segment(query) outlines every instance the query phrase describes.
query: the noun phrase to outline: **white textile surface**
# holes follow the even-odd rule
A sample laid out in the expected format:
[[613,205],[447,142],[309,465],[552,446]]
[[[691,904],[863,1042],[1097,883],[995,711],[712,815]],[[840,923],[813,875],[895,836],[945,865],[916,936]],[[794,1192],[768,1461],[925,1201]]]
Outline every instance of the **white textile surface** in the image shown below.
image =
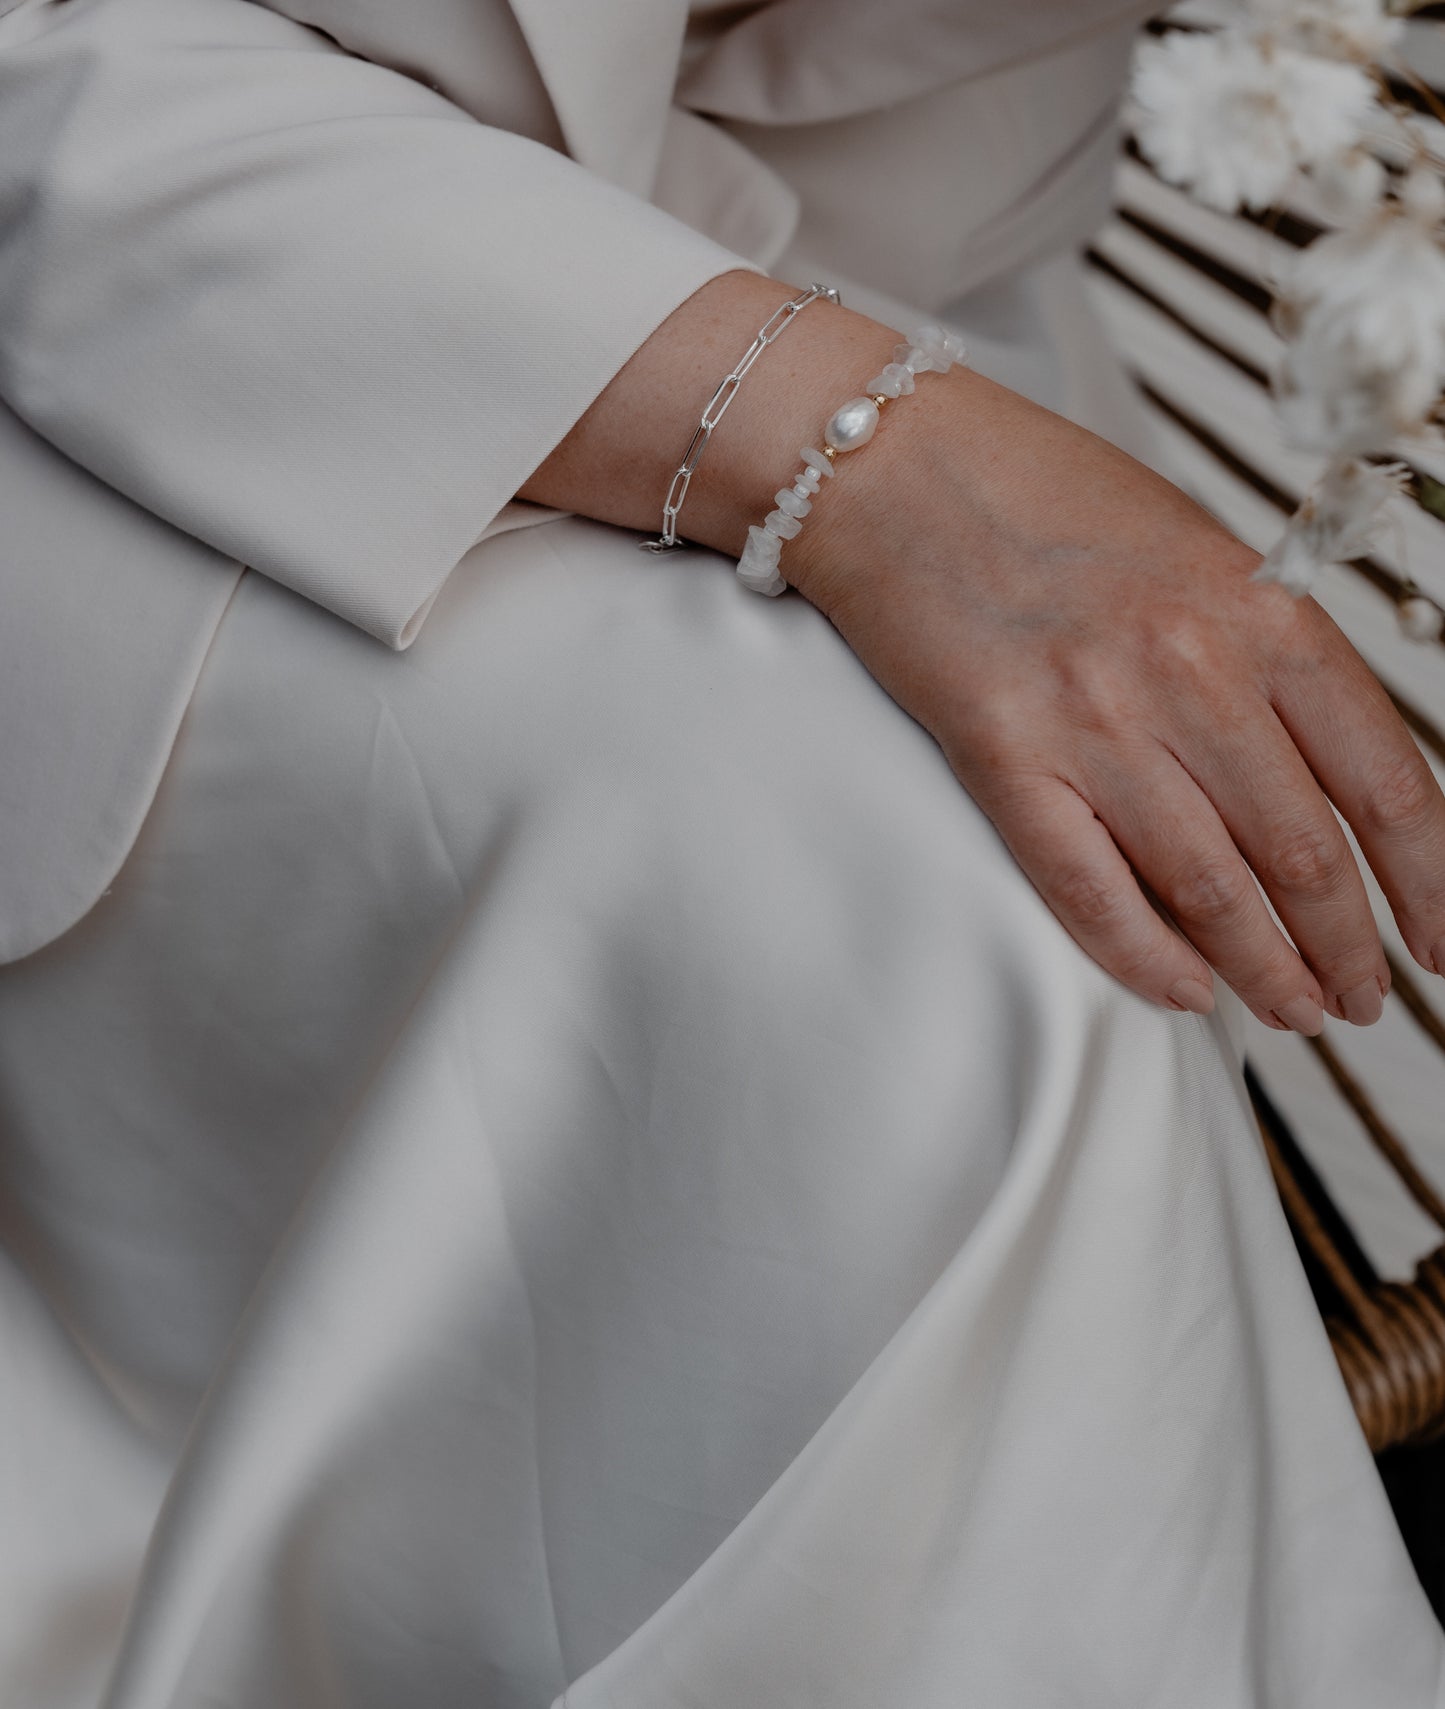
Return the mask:
[[106,1709],[547,1709],[878,1709],[1253,1709],[1427,1709],[1442,1702],[1442,1639],[1411,1571],[1296,1261],[1220,1021],[1165,1013],[1123,991],[1070,944],[921,729],[881,692],[821,615],[799,598],[757,599],[713,553],[654,560],[625,532],[573,518],[487,541],[450,579],[414,648],[399,655],[259,576],[244,576],[220,629],[151,816],[113,891],[71,934],[0,973],[4,1239],[22,1262],[0,1279],[8,1342],[27,1363],[0,1401],[4,1529],[0,1678],[12,1709],[93,1709],[119,1646]]

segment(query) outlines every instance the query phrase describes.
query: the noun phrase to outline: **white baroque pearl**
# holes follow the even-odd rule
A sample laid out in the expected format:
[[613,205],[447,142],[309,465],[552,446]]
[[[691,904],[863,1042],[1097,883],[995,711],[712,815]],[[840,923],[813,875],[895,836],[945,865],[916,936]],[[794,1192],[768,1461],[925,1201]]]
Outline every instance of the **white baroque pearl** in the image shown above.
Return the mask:
[[1408,638],[1419,641],[1432,641],[1439,638],[1445,623],[1445,613],[1429,599],[1422,596],[1413,596],[1402,602],[1398,609],[1398,618],[1401,629]]
[[790,488],[780,488],[775,495],[775,501],[779,509],[794,517],[802,517],[807,515],[811,509],[811,501]]
[[817,475],[824,478],[832,478],[835,472],[831,461],[822,452],[810,447],[804,447],[800,452],[801,459]]
[[799,519],[779,509],[775,509],[766,515],[764,525],[769,532],[780,539],[787,539],[796,536],[801,530],[802,524]]
[[879,420],[879,409],[871,397],[859,396],[848,401],[832,415],[826,425],[824,435],[826,443],[840,453],[860,447],[872,438]]

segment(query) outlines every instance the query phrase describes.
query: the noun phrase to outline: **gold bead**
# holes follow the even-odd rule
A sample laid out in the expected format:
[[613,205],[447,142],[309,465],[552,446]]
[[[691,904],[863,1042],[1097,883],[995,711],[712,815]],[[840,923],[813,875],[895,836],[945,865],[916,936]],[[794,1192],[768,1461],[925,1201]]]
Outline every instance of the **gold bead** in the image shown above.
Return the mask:
[[822,454],[827,457],[830,461],[836,458],[837,453],[836,448],[830,445],[825,445],[822,449]]
[[876,394],[873,398],[874,403],[880,408],[890,401],[886,394]]

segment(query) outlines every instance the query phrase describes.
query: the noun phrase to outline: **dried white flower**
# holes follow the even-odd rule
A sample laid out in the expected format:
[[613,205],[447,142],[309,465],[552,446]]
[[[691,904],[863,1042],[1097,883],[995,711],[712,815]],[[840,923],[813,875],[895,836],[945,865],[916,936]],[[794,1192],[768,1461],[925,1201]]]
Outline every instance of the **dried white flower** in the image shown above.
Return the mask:
[[1445,218],[1445,183],[1438,172],[1428,167],[1417,165],[1407,172],[1398,190],[1398,197],[1401,209],[1406,216],[1430,230],[1437,229]]
[[1332,459],[1313,494],[1314,526],[1321,553],[1332,561],[1349,559],[1365,553],[1387,506],[1407,491],[1412,473],[1405,463],[1374,464],[1354,457]]
[[1356,222],[1374,211],[1383,200],[1388,184],[1388,175],[1382,162],[1364,149],[1358,148],[1313,169],[1312,176],[1325,211],[1334,218],[1346,223]]
[[[1438,443],[1445,375],[1445,184],[1436,166],[1439,127],[1393,97],[1379,67],[1403,34],[1402,0],[1220,0],[1222,28],[1176,33],[1138,50],[1133,84],[1139,145],[1161,175],[1216,208],[1260,210],[1280,203],[1299,173],[1310,173],[1320,206],[1347,228],[1316,241],[1296,256],[1277,290],[1273,319],[1287,344],[1274,383],[1286,436],[1298,447],[1328,457],[1324,475],[1290,520],[1255,576],[1303,595],[1324,568],[1365,554],[1388,503],[1404,491],[1410,475],[1403,465],[1376,466],[1362,459],[1407,439],[1429,438]],[[1401,603],[1401,623],[1411,635],[1438,636],[1445,622],[1441,609],[1411,587]],[[1397,151],[1402,141],[1415,160],[1394,189],[1371,144]]]
[[1255,25],[1305,52],[1368,64],[1379,61],[1399,39],[1404,29],[1403,19],[1391,16],[1380,0],[1248,0],[1245,9]]
[[1201,201],[1223,210],[1267,208],[1281,197],[1296,171],[1346,153],[1360,142],[1366,124],[1380,115],[1370,75],[1360,66],[1317,57],[1234,30],[1212,33],[1174,34],[1140,47],[1132,89],[1140,112],[1137,127],[1139,146],[1167,180],[1190,188]]
[[1265,557],[1251,579],[1258,582],[1275,582],[1297,598],[1309,592],[1326,564],[1317,558],[1307,542],[1292,526],[1287,526],[1285,533]]
[[1336,453],[1376,451],[1401,438],[1424,433],[1445,379],[1445,254],[1431,229],[1396,204],[1356,228],[1319,239],[1299,255],[1278,299],[1276,320],[1290,343],[1276,382],[1282,420],[1290,440],[1303,449]]
[[1279,583],[1296,596],[1308,591],[1324,568],[1361,555],[1367,550],[1385,507],[1405,490],[1411,474],[1406,464],[1374,465],[1353,457],[1332,459],[1320,481],[1287,522],[1283,536],[1270,551],[1252,579]]

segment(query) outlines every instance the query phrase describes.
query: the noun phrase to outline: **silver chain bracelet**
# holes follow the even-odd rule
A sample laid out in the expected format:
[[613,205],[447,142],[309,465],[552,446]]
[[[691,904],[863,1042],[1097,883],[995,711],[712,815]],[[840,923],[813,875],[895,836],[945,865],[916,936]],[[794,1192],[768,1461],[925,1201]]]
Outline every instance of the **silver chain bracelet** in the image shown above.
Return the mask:
[[664,503],[661,532],[658,538],[639,541],[640,547],[657,554],[683,548],[688,543],[678,538],[677,521],[693,474],[701,460],[713,431],[721,420],[746,374],[765,348],[777,339],[801,310],[821,296],[837,306],[841,301],[837,288],[815,282],[807,290],[780,306],[762,327],[737,365],[720,383],[706,407],[681,463],[673,477]]

